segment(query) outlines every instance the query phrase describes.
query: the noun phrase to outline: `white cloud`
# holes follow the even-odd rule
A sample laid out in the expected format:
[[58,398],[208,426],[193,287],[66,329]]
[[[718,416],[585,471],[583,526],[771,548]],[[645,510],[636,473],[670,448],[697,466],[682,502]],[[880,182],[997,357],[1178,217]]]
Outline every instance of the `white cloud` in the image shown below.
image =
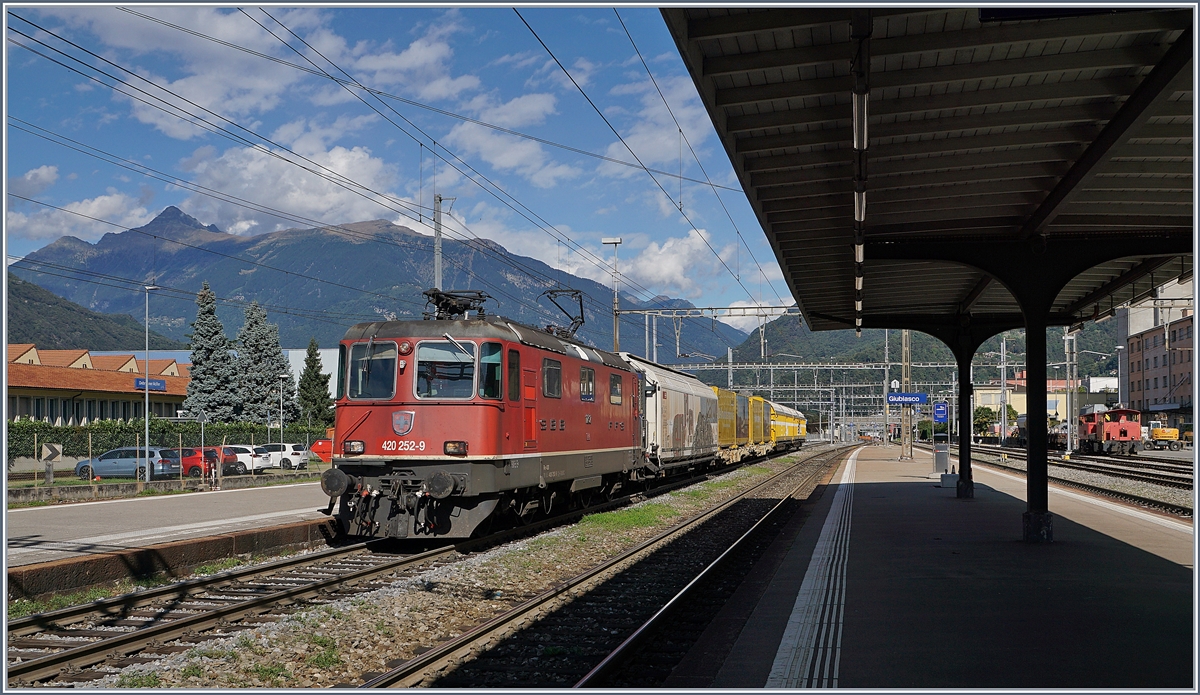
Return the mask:
[[111,222],[126,228],[141,227],[154,217],[137,199],[109,188],[108,194],[60,206],[66,210],[41,209],[28,215],[10,208],[6,217],[6,232],[15,237],[30,240],[51,240],[66,235],[73,236],[92,242],[107,233],[123,231],[109,224],[89,220],[81,215]]
[[37,195],[44,191],[54,184],[58,178],[58,170],[56,166],[50,165],[45,165],[28,171],[20,177],[13,177],[8,180],[8,189],[10,193],[28,197]]
[[[620,271],[638,283],[659,293],[694,299],[711,290],[714,282],[724,271],[719,261],[707,242],[711,236],[707,231],[693,229],[684,237],[669,237],[661,243],[652,241],[630,262],[621,262]],[[733,253],[733,246],[721,250],[722,256]]]
[[543,123],[547,116],[555,113],[556,98],[552,94],[544,93],[530,93],[515,98],[503,104],[495,104],[489,96],[481,95],[470,101],[467,105],[468,110],[476,114],[481,119],[501,127],[514,128]]
[[[365,197],[261,151],[244,148],[235,148],[196,164],[193,179],[198,185],[234,193],[242,198],[266,203],[273,207],[298,216],[334,223],[381,219],[398,220],[398,213],[373,200],[376,196],[364,191]],[[296,136],[297,141],[306,140],[304,156],[326,168],[350,178],[371,191],[390,192],[398,179],[394,167],[373,156],[367,148],[335,146],[327,150],[317,150],[314,145],[322,141],[319,133],[308,136],[307,132]],[[257,234],[295,226],[297,223],[279,219],[257,211],[194,194],[179,206],[190,214],[234,234]]]
[[[618,85],[609,92],[615,96],[628,96],[640,94],[640,109],[630,114],[632,122],[624,127],[617,125],[625,142],[647,166],[679,165],[680,143],[679,129],[650,80],[646,79]],[[697,96],[693,82],[685,76],[658,78],[658,83],[690,143],[700,156],[704,156],[701,146],[712,131],[711,122]],[[623,178],[644,174],[635,169],[604,162],[598,169],[604,175]],[[610,144],[605,154],[613,158],[628,159],[629,154],[624,144],[618,141]],[[696,166],[685,143],[683,149],[683,165],[686,173]]]
[[332,59],[343,67],[349,62],[348,71],[363,83],[378,88],[405,87],[419,98],[432,101],[453,98],[480,86],[479,77],[468,74],[452,76],[451,65],[454,53],[448,38],[464,29],[458,20],[457,10],[445,14],[436,22],[431,23],[426,33],[398,53],[392,50],[369,51],[363,43],[355,48],[357,54],[345,56],[345,60]]
[[[777,318],[780,312],[771,310],[765,318],[755,315],[731,317],[724,317],[719,320],[723,322],[745,332],[755,331],[764,322],[769,322]],[[736,307],[777,306],[778,299],[762,298],[757,303],[744,300],[731,301],[727,306]],[[786,306],[795,306],[795,301],[788,297]]]
[[445,142],[457,149],[460,154],[480,157],[498,171],[520,175],[538,188],[549,188],[558,184],[561,180],[577,176],[582,171],[575,167],[553,161],[539,143],[498,132],[472,123],[462,123],[455,126],[445,138]]

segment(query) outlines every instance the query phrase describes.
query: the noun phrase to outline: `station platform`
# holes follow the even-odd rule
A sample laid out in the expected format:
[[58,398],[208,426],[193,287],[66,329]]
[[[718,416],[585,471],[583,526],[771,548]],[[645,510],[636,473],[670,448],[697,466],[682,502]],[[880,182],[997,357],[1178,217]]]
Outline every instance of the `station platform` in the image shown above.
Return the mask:
[[975,499],[963,500],[931,478],[931,453],[914,450],[915,461],[898,461],[898,446],[869,446],[856,449],[781,533],[663,687],[672,688],[1083,688],[1195,688],[1194,533],[1190,523],[1051,485],[1049,501],[1054,518],[1054,543],[1028,544],[1021,541],[1025,478],[980,465],[975,468]]
[[327,518],[318,511],[329,502],[315,481],[264,487],[120,499],[12,509],[5,514],[6,560],[9,567],[151,547],[158,544]]

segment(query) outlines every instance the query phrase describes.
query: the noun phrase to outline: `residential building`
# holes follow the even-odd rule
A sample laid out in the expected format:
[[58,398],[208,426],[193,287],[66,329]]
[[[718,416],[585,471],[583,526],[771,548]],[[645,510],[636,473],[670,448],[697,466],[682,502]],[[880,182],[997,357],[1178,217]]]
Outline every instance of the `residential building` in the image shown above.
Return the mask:
[[1190,309],[1177,310],[1184,316],[1128,336],[1127,343],[1129,369],[1128,374],[1129,407],[1145,412],[1144,420],[1163,420],[1175,428],[1192,424],[1193,394],[1193,334],[1194,314]]

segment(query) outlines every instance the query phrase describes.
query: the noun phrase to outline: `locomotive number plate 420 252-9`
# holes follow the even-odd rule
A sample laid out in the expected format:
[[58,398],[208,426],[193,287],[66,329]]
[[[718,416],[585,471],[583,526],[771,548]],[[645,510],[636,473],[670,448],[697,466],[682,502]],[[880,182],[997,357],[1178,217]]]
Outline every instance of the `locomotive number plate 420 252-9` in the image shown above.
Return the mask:
[[424,451],[426,448],[426,442],[422,440],[383,440],[380,448],[384,451]]

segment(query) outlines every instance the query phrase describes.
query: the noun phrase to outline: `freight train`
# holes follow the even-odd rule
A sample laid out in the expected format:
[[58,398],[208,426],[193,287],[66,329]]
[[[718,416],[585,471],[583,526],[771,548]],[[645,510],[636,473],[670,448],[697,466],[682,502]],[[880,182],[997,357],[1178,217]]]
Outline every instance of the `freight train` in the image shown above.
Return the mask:
[[627,353],[614,353],[590,347],[561,332],[537,329],[482,312],[480,303],[433,292],[440,305],[424,320],[361,323],[350,328],[339,345],[333,467],[322,476],[322,489],[330,498],[326,512],[338,520],[341,532],[354,537],[465,538],[498,524],[512,523],[606,498],[632,484],[696,469],[733,464],[749,456],[800,448],[806,439],[806,419],[800,411],[756,397],[705,385],[693,376]]

